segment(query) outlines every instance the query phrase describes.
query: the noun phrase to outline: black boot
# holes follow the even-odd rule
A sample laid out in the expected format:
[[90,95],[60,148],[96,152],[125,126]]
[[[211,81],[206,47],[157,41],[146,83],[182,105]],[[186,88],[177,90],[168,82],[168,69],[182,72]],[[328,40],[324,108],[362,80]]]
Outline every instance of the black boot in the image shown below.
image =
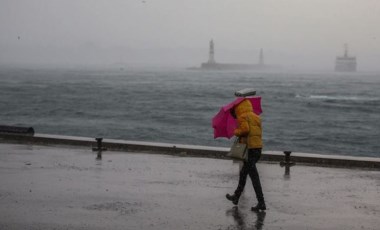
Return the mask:
[[226,198],[231,201],[233,201],[231,202],[235,205],[238,205],[239,198],[235,193],[234,195],[226,194]]
[[257,212],[261,210],[263,211],[267,209],[266,208],[265,202],[259,202],[257,205],[251,208],[251,211],[253,211]]

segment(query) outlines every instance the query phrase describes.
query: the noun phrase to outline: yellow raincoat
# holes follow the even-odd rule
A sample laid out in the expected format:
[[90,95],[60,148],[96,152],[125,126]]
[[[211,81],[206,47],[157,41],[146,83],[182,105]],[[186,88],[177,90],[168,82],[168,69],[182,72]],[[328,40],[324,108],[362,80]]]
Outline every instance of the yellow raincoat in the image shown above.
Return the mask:
[[238,126],[234,131],[235,136],[240,137],[240,143],[244,143],[247,144],[248,149],[257,148],[263,148],[262,137],[262,132],[261,121],[260,117],[253,112],[252,106],[249,100],[245,99],[234,108],[235,113],[237,118]]

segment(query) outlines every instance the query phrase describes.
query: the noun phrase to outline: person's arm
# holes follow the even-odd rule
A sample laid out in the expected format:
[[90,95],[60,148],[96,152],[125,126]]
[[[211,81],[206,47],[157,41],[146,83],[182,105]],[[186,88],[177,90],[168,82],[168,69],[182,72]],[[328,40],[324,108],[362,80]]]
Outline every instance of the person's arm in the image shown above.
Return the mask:
[[243,137],[248,135],[249,133],[249,126],[248,121],[243,117],[241,117],[237,119],[238,125],[238,126],[234,131],[234,135],[238,137]]

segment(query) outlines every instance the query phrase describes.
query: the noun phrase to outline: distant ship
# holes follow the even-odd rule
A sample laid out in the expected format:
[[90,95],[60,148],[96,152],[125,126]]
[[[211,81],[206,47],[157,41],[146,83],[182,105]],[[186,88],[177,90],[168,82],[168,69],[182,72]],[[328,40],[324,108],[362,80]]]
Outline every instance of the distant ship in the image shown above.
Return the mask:
[[356,58],[357,57],[350,57],[348,54],[348,46],[346,43],[344,46],[344,56],[338,56],[336,57],[335,66],[335,71],[338,72],[356,72],[357,63]]
[[259,60],[257,64],[251,64],[231,63],[218,63],[215,61],[214,54],[214,43],[212,39],[209,43],[209,58],[207,62],[202,63],[200,68],[188,68],[191,69],[212,70],[263,70],[268,68],[268,66],[264,64],[264,58],[263,49],[260,49]]

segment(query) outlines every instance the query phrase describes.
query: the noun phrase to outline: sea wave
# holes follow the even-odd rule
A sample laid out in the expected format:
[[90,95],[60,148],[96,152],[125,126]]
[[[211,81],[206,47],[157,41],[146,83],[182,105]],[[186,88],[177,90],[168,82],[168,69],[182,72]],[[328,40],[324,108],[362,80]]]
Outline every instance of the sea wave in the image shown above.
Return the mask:
[[316,100],[326,100],[345,101],[366,101],[375,102],[380,101],[380,98],[378,97],[365,97],[359,96],[341,95],[306,95],[302,95],[298,94],[294,97],[298,98]]
[[231,145],[231,140],[224,138],[214,140],[211,119],[220,110],[221,106],[234,100],[234,91],[245,88],[255,88],[262,98],[264,150],[290,150],[298,152],[345,154],[364,156],[380,156],[378,138],[380,134],[379,112],[380,108],[380,82],[377,78],[355,75],[355,80],[344,78],[340,75],[304,77],[296,74],[266,73],[209,72],[180,70],[172,71],[130,71],[126,70],[92,71],[43,70],[27,71],[5,71],[0,68],[0,124],[11,125],[33,126],[37,133],[44,133],[77,136],[100,137],[118,139],[227,147]]

